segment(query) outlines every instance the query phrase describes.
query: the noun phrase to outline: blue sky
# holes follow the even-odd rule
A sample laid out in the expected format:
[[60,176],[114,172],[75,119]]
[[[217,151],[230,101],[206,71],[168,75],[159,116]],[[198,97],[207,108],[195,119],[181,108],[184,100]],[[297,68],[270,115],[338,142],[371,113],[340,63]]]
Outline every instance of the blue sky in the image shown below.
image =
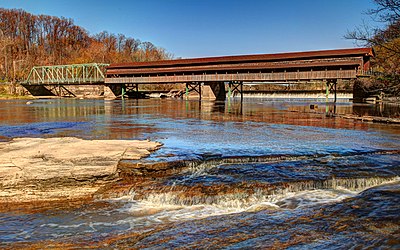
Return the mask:
[[98,0],[0,0],[0,6],[4,8],[19,8],[34,14],[43,14],[55,16],[61,16],[74,19],[75,23],[85,28],[89,33],[94,34],[104,30],[114,33],[122,33],[128,36],[145,41],[149,41],[164,48],[178,57],[197,57],[227,55],[271,53],[356,47],[352,41],[343,38],[347,31],[362,23],[363,19],[368,21],[368,16],[362,13],[375,6],[371,0],[110,0],[106,1]]

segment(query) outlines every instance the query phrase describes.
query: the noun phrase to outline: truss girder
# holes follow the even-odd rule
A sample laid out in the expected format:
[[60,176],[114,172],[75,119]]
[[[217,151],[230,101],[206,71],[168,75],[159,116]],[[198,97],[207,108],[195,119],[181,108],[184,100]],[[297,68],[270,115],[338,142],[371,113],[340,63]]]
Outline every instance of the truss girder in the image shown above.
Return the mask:
[[104,83],[105,75],[105,69],[108,64],[94,63],[88,64],[78,64],[66,65],[44,66],[37,66],[33,67],[29,74],[25,84],[34,85],[43,85],[66,84],[91,84]]

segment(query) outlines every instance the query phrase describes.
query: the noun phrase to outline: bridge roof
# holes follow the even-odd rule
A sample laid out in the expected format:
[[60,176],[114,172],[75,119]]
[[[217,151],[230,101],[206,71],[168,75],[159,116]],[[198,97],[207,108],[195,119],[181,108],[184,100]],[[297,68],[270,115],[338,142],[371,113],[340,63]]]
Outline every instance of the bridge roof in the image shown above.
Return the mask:
[[260,62],[261,61],[267,62],[291,60],[311,59],[326,58],[330,58],[361,57],[374,57],[374,50],[371,48],[351,48],[349,49],[325,50],[317,51],[295,52],[284,53],[268,54],[242,55],[232,56],[210,57],[168,60],[145,62],[139,62],[112,64],[106,68],[107,70],[118,69],[125,69],[163,67],[188,66],[199,65],[227,64],[232,63]]
[[360,65],[360,62],[354,61],[342,61],[338,62],[325,62],[293,63],[281,64],[279,65],[271,63],[252,63],[251,65],[245,64],[238,64],[202,65],[191,65],[184,67],[176,67],[172,66],[168,67],[134,68],[112,68],[107,70],[108,73],[112,75],[113,73],[124,74],[144,74],[163,73],[186,72],[194,72],[215,71],[222,70],[226,71],[247,70],[270,69],[288,69],[295,68],[297,69],[315,67],[334,67],[336,66],[341,67],[352,66],[356,66]]

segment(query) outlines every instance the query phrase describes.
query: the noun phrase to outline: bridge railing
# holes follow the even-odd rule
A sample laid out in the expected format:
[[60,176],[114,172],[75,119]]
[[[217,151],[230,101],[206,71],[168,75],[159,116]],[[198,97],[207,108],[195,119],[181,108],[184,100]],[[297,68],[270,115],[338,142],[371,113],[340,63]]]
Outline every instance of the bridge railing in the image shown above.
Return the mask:
[[372,70],[368,70],[366,71],[362,71],[358,74],[360,75],[369,76],[384,76],[385,74],[381,72]]
[[105,69],[108,64],[94,63],[87,64],[58,65],[52,66],[37,66],[33,67],[28,76],[24,84],[31,85],[43,85],[66,84],[89,84],[104,83],[105,75]]

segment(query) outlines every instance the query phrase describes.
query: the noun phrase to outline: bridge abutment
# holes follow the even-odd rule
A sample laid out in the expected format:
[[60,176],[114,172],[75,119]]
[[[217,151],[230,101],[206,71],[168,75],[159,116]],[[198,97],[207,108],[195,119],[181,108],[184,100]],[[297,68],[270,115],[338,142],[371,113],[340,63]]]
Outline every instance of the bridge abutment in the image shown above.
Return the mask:
[[104,97],[107,99],[113,99],[117,98],[117,97],[122,95],[123,89],[123,84],[114,84],[112,85],[105,85],[104,88]]
[[31,95],[36,96],[54,96],[56,95],[47,88],[43,85],[22,85]]
[[210,88],[210,95],[212,95],[212,98],[216,98],[213,100],[221,101],[225,101],[226,97],[226,93],[225,84],[224,82],[218,82],[214,83],[210,83],[205,86]]
[[23,86],[31,95],[36,96],[48,96],[71,97],[99,97],[104,95],[104,89],[106,88],[101,85],[66,85],[68,86],[62,85],[28,85],[24,84]]

